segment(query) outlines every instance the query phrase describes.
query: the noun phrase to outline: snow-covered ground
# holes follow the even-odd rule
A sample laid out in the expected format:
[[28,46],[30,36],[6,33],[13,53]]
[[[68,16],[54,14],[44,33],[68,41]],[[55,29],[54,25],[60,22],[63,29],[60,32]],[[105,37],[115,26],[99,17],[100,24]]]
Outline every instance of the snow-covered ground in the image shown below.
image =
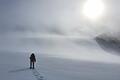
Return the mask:
[[[54,42],[54,40],[49,40],[49,42],[44,40],[40,41],[41,43],[37,42],[40,43],[36,46],[40,45],[45,45],[43,46],[44,47],[40,46],[41,50],[42,51],[38,52],[36,50],[36,59],[37,57],[36,69],[34,70],[30,70],[29,67],[29,57],[31,53],[26,51],[25,52],[21,51],[20,53],[20,50],[18,52],[17,45],[15,50],[9,51],[11,48],[9,47],[9,50],[7,51],[0,51],[0,80],[120,80],[120,57],[117,55],[113,55],[115,54],[108,53],[101,49],[95,42],[83,41],[77,40],[79,41],[70,40],[72,41],[62,40],[58,41]],[[15,44],[15,41],[12,42],[8,44],[10,45],[11,44],[12,49],[14,47],[15,49],[15,45],[21,44],[22,46],[22,42]],[[30,44],[31,42],[26,41],[24,44]],[[28,47],[30,46],[32,49],[32,46],[29,45],[24,46],[24,47]],[[45,51],[46,50],[45,54],[41,52]],[[19,45],[18,48],[20,49],[19,46],[23,48],[23,47]],[[34,44],[34,39],[32,43],[33,44]],[[33,45],[33,48],[34,46],[36,45]],[[7,45],[6,48],[8,48]],[[42,49],[45,48],[47,49]]]
[[56,58],[54,57],[50,57],[46,55],[40,54],[36,54],[37,58],[36,69],[34,70],[30,70],[29,67],[29,53],[21,53],[15,52],[17,53],[4,52],[0,52],[0,80],[120,80],[120,64],[111,63],[107,64],[106,63],[83,61],[67,59]]

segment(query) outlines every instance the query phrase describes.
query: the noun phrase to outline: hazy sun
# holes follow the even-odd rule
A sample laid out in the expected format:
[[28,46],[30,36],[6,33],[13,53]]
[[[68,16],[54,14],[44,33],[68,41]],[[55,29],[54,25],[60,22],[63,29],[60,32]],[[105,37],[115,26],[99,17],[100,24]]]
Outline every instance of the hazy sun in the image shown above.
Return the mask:
[[103,4],[102,0],[86,0],[88,1],[84,4],[83,9],[83,14],[90,19],[96,19],[102,16],[104,12],[104,7],[105,9],[104,2]]

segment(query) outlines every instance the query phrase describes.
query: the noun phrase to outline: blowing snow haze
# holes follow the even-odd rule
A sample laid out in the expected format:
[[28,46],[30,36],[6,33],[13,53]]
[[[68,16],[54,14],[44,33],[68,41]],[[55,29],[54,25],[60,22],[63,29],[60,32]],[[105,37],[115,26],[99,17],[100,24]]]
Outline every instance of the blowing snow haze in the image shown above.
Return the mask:
[[111,62],[112,60],[109,59],[113,58],[113,63],[114,62],[117,62],[119,59],[119,57],[115,55],[111,54],[108,53],[103,50],[99,46],[95,41],[94,38],[99,35],[103,34],[109,34],[109,36],[113,35],[115,34],[118,39],[120,30],[119,26],[120,12],[119,8],[120,6],[120,1],[118,0],[104,0],[103,2],[105,6],[105,11],[101,18],[100,19],[92,20],[87,19],[83,14],[82,10],[84,3],[88,0],[0,0],[0,50],[10,51],[37,52],[45,53],[50,55],[54,55],[71,58],[74,59],[80,59],[91,60],[104,61]]

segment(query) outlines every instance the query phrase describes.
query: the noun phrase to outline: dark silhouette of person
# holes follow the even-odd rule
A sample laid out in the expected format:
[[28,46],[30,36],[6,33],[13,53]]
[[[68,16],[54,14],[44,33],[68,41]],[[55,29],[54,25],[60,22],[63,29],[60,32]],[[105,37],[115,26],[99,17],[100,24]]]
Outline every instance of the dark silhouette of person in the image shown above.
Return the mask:
[[30,69],[34,69],[34,64],[36,61],[35,54],[33,52],[30,57]]

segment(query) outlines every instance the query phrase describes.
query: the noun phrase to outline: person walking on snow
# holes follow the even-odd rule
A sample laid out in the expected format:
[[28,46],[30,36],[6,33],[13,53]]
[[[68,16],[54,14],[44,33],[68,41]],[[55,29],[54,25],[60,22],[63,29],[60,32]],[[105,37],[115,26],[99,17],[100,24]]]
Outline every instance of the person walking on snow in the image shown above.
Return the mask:
[[30,69],[34,69],[34,64],[36,61],[35,54],[33,52],[30,57]]

